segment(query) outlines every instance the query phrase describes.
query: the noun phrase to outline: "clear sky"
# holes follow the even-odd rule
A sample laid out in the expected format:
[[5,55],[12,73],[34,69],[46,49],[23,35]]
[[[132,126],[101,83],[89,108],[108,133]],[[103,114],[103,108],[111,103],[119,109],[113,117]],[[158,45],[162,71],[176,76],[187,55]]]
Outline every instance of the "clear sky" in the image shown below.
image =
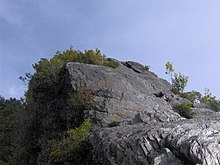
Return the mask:
[[189,82],[187,90],[197,90],[203,93],[205,87],[210,89],[213,94],[220,98],[220,76],[219,72],[220,60],[220,0],[61,0],[0,0],[0,95],[7,97],[21,97],[26,87],[17,77],[27,72],[32,72],[32,64],[37,62],[41,57],[51,58],[57,50],[63,50],[67,49],[72,45],[78,50],[94,49],[98,48],[109,57],[111,57],[121,60],[133,60],[152,67],[150,69],[160,76],[167,79],[169,78],[165,73],[165,62],[171,61],[177,71],[189,76]]

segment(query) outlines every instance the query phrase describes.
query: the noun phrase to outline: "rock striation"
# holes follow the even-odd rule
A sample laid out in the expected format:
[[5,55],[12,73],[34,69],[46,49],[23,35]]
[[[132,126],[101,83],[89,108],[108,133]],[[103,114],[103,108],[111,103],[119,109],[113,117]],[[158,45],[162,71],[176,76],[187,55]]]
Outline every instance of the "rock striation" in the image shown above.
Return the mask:
[[81,86],[85,86],[92,91],[98,104],[97,108],[92,109],[85,113],[86,116],[91,118],[94,125],[92,132],[88,139],[88,143],[92,146],[90,159],[88,164],[119,165],[191,165],[195,164],[208,165],[220,165],[220,115],[210,109],[197,107],[193,109],[195,116],[191,119],[187,119],[181,116],[173,110],[173,105],[181,103],[189,103],[189,101],[173,94],[171,90],[172,86],[165,80],[160,78],[147,67],[135,62],[128,61],[126,62],[121,62],[119,67],[115,69],[107,67],[101,66],[77,63],[71,62],[66,64],[66,70],[68,74],[67,80],[73,90]]

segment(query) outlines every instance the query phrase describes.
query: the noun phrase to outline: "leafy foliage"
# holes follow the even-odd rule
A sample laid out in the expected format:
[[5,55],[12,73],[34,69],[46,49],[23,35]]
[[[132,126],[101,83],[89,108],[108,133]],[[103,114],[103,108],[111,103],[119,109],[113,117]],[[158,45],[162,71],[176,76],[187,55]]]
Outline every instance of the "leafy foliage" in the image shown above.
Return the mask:
[[181,104],[175,105],[174,108],[181,116],[187,118],[188,119],[193,118],[194,114],[192,110],[192,105],[190,104],[183,103]]
[[101,65],[110,67],[115,68],[119,66],[119,64],[117,61],[106,58],[106,56],[102,54],[100,50],[96,49],[97,50],[86,50],[85,52],[73,50],[72,48],[69,49],[63,52],[59,52],[59,50],[52,59],[52,61],[59,61],[57,60],[64,62],[76,62],[88,64]]
[[94,96],[91,90],[84,86],[82,86],[77,89],[76,90],[74,94],[70,97],[70,101],[74,107],[80,107],[80,109],[87,109],[87,110],[95,107],[97,104],[94,99]]
[[165,65],[166,67],[166,74],[171,74],[175,71],[173,67],[173,64],[172,63],[168,61]]
[[205,93],[204,96],[201,97],[201,102],[206,104],[210,106],[212,110],[213,109],[215,111],[219,111],[220,109],[220,101],[216,99],[216,96],[213,96],[209,89],[205,89]]
[[64,68],[65,63],[70,62],[77,62],[89,64],[108,66],[109,67],[115,68],[119,66],[119,64],[117,61],[107,58],[106,57],[106,56],[102,54],[100,50],[96,49],[97,50],[88,50],[84,52],[80,51],[73,50],[72,48],[68,49],[68,50],[61,52],[58,51],[54,56],[54,57],[49,60],[45,58],[41,58],[39,62],[34,64],[33,67],[36,71],[34,75],[30,76],[31,75],[27,75],[25,76],[27,77],[22,79],[29,79],[31,77],[29,85],[29,89],[27,93],[27,101],[32,100],[32,102],[40,99],[41,100],[45,98],[45,97],[54,96],[61,92],[62,84],[63,84]]
[[[85,111],[92,108],[96,106],[96,102],[93,101],[94,97],[92,91],[85,87],[80,87],[75,91],[65,91],[68,93],[58,93],[58,96],[53,96],[45,97],[45,100],[38,100],[38,102],[30,105],[36,105],[33,107],[29,107],[28,112],[32,117],[25,116],[28,117],[23,120],[23,128],[21,128],[22,134],[19,138],[20,140],[14,156],[14,162],[22,162],[23,164],[27,164],[27,162],[36,162],[36,154],[37,156],[39,151],[45,153],[43,157],[44,161],[50,164],[67,164],[72,161],[74,162],[81,161],[79,153],[88,152],[89,149],[83,144],[83,142],[89,134],[89,130],[91,127],[90,120],[88,119],[84,120]],[[28,143],[23,147],[23,143],[28,141]],[[44,101],[49,100],[49,104]],[[51,141],[56,144],[51,144]],[[68,137],[66,134],[68,130]],[[51,102],[50,100],[53,98]],[[48,153],[48,149],[50,152]]]
[[24,106],[23,100],[18,100],[14,98],[6,99],[5,99],[2,97],[0,97],[0,160],[2,160],[2,164],[8,162],[9,162],[10,158],[12,155],[13,143],[12,143],[16,137],[15,135],[16,125],[15,120],[19,112],[21,112],[24,108],[25,104]]
[[172,78],[173,92],[178,94],[179,93],[183,93],[184,90],[187,85],[188,81],[188,77],[183,75],[180,73],[174,73],[174,77]]
[[92,127],[91,122],[90,124],[90,120],[89,118],[87,119],[78,127],[74,129],[69,130],[68,132],[71,136],[72,142],[74,146],[76,146],[81,145],[84,140],[89,136],[89,132]]
[[189,93],[186,97],[187,99],[193,102],[197,100],[200,101],[202,96],[200,92],[196,91],[191,91],[193,92],[189,92]]
[[[21,80],[29,82],[28,90],[26,94],[26,108],[19,121],[20,123],[17,130],[16,139],[14,142],[13,156],[11,160],[11,164],[15,164],[19,162],[21,164],[35,164],[38,158],[39,153],[43,153],[40,158],[45,164],[49,159],[52,161],[57,152],[53,152],[52,157],[49,156],[47,151],[53,149],[58,150],[66,147],[69,143],[73,143],[69,136],[65,135],[67,131],[80,126],[85,119],[86,110],[93,108],[96,109],[96,103],[94,100],[93,92],[85,87],[80,87],[74,91],[66,86],[71,85],[65,82],[66,74],[64,65],[68,62],[79,62],[88,64],[101,65],[116,68],[120,64],[116,61],[105,57],[98,49],[94,50],[90,50],[83,52],[74,50],[71,48],[62,52],[57,52],[54,57],[49,60],[45,58],[40,59],[38,63],[32,64],[35,71],[33,75],[26,74],[25,77],[20,77]],[[74,159],[74,155],[77,155],[75,151],[82,148],[73,149],[75,154],[66,154],[70,157],[66,160]],[[81,150],[87,151],[86,146]],[[67,162],[63,162],[64,165]]]
[[188,77],[180,73],[176,73],[173,71],[175,71],[171,62],[168,62],[165,64],[166,68],[166,72],[164,73],[169,74],[170,74],[171,78],[172,86],[173,86],[172,90],[175,94],[179,94],[183,93],[185,88],[187,85],[188,81]]
[[70,136],[70,137],[65,139],[60,143],[54,146],[53,147],[50,151],[49,156],[49,164],[81,164],[79,163],[83,160],[78,159],[80,158],[79,154],[81,153],[82,155],[83,147],[83,143],[89,135],[90,134],[89,132],[92,127],[91,122],[90,124],[90,119],[88,118],[78,127],[74,129],[69,130],[68,133]]
[[25,73],[25,76],[20,76],[19,79],[24,82],[29,82],[32,78],[32,77],[31,73]]

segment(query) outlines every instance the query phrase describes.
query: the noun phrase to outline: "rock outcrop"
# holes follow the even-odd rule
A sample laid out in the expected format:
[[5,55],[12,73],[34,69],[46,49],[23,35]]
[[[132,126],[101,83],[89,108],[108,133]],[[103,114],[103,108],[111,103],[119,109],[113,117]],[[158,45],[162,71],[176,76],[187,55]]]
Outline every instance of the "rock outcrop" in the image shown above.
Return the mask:
[[173,110],[173,105],[189,101],[176,95],[171,92],[171,86],[167,81],[160,78],[148,69],[150,68],[137,63],[129,61],[121,63],[119,67],[115,69],[107,67],[77,63],[67,63],[66,68],[68,75],[68,80],[72,89],[76,90],[80,86],[85,86],[91,90],[95,96],[95,99],[100,105],[84,114],[92,119],[94,127],[88,141],[92,147],[91,152],[92,152],[89,164],[117,165],[180,165],[189,164],[216,165],[220,165],[220,115],[212,110],[204,108],[194,108],[195,117],[191,119],[187,119],[181,116]]

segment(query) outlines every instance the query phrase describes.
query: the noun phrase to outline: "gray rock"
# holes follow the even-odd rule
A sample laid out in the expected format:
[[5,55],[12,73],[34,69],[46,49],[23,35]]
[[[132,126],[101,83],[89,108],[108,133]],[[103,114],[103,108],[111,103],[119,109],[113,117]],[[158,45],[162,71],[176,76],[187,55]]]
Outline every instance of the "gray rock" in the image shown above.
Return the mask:
[[[208,109],[198,107],[193,109],[196,115],[193,119],[186,119],[180,116],[178,113],[174,112],[172,106],[175,104],[186,102],[187,104],[189,101],[173,94],[170,90],[172,87],[167,81],[160,78],[153,73],[147,68],[140,64],[131,61],[125,62],[115,69],[107,67],[76,63],[69,63],[65,66],[69,76],[69,81],[73,89],[77,89],[80,86],[85,86],[92,90],[95,96],[95,99],[101,106],[96,109],[92,109],[87,113],[94,122],[94,129],[88,140],[93,147],[91,160],[88,164],[110,164],[131,165],[135,164],[146,165],[180,165],[189,164],[216,165],[220,165],[220,115]],[[112,122],[117,122],[117,125],[113,125]]]

